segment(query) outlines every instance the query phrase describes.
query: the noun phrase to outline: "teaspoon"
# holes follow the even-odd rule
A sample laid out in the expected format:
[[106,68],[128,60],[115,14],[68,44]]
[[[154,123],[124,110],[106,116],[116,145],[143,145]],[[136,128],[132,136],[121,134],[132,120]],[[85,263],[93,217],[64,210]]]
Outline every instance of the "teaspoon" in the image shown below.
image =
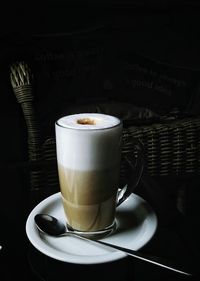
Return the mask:
[[[125,253],[128,255],[136,258],[153,264],[176,272],[182,274],[189,276],[192,276],[192,274],[171,265],[171,262],[167,261],[163,261],[160,257],[153,257],[135,250],[130,249],[119,246],[112,244],[99,240],[95,240],[87,238],[70,230],[68,230],[64,224],[59,220],[52,216],[47,214],[37,214],[34,218],[37,227],[40,232],[53,236],[69,236],[76,237],[83,240],[87,241],[91,243],[103,245],[110,248],[115,249],[116,249]],[[91,236],[91,232],[83,232],[85,235],[90,234]]]

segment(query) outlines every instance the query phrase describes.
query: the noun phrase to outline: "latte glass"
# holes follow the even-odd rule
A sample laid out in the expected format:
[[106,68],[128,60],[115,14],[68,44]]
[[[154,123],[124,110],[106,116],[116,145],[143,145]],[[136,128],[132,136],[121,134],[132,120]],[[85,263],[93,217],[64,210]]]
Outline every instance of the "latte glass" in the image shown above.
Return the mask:
[[[56,142],[57,160],[59,179],[62,202],[66,218],[68,228],[81,233],[91,233],[91,235],[103,233],[109,233],[115,229],[115,218],[117,206],[123,202],[130,194],[119,188],[119,181],[121,160],[122,142],[122,134],[123,126],[121,120],[113,116],[97,113],[82,113],[65,116],[56,121],[55,127],[56,133]],[[136,183],[141,176],[141,169]]]

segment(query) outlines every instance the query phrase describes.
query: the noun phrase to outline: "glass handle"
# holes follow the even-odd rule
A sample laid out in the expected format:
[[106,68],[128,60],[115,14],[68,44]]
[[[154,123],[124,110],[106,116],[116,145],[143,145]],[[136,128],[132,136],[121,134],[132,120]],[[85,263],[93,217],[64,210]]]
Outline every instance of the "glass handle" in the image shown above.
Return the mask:
[[142,143],[138,140],[132,138],[131,141],[134,146],[134,150],[138,151],[137,152],[136,157],[133,151],[125,153],[124,158],[128,166],[129,172],[130,172],[130,176],[127,183],[123,188],[119,189],[117,206],[118,206],[128,198],[138,185],[142,176],[144,168],[144,155],[143,151],[144,151]]

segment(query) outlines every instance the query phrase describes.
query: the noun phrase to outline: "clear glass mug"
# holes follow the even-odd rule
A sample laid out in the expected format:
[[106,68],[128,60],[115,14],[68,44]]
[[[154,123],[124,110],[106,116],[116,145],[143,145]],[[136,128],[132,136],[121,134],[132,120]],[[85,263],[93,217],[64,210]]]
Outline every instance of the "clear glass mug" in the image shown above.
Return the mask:
[[55,124],[57,162],[60,187],[62,202],[66,218],[67,227],[83,236],[88,234],[94,237],[101,235],[106,235],[114,231],[116,227],[116,222],[115,218],[116,212],[116,208],[126,200],[138,184],[142,175],[143,167],[143,152],[142,145],[137,141],[132,138],[128,139],[137,151],[137,158],[129,153],[124,153],[124,158],[130,169],[130,176],[127,183],[123,188],[119,188],[120,171],[122,156],[122,136],[123,126],[122,122],[119,118],[109,115],[97,113],[80,113],[61,117]]

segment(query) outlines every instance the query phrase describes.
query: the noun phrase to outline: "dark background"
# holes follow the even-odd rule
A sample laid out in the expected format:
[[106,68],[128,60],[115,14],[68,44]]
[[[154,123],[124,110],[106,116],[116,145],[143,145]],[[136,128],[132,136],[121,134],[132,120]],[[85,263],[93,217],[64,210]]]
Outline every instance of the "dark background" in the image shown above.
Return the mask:
[[[126,93],[123,100],[139,107],[148,107],[157,115],[167,114],[174,108],[185,114],[199,114],[200,108],[199,87],[200,75],[200,9],[198,1],[150,1],[95,1],[87,1],[83,3],[79,1],[49,1],[24,3],[7,1],[1,10],[0,27],[0,107],[1,133],[0,159],[1,173],[0,210],[2,218],[2,223],[0,231],[0,243],[3,247],[0,253],[0,267],[2,280],[17,280],[21,278],[33,278],[27,265],[26,247],[28,242],[25,233],[25,225],[28,207],[26,201],[28,190],[28,173],[17,164],[27,161],[27,139],[25,123],[21,109],[13,93],[9,78],[9,66],[17,58],[28,59],[37,71],[36,82],[36,106],[43,130],[45,135],[53,133],[47,120],[52,120],[64,111],[66,104],[74,105],[82,102],[83,94],[87,104],[93,102],[94,94],[96,99],[107,100],[115,94],[115,101],[121,102],[125,87]],[[198,179],[192,178],[189,183],[193,189],[187,217],[196,224],[199,219],[198,200]],[[157,80],[150,72],[146,73],[145,69],[151,70],[161,77],[171,77],[175,78],[176,83],[172,83],[165,79],[159,79],[159,85],[171,92],[154,90],[149,86],[143,87],[127,77],[137,77],[136,81],[149,81],[155,84]],[[66,69],[57,60],[52,62],[50,54],[71,53],[76,54],[75,62],[82,67],[75,67],[67,56],[70,69]],[[136,268],[136,280],[147,280],[149,272],[157,281],[163,273],[151,271],[147,264],[147,276],[138,264]],[[84,73],[85,61],[80,59],[80,49],[90,50],[90,66],[98,65],[93,74],[93,68]],[[126,61],[141,67],[136,69],[126,69]],[[56,69],[56,73],[52,71],[45,77],[46,69]],[[165,241],[161,235],[163,243],[170,244],[174,237]],[[83,87],[87,89],[87,94],[80,91]],[[163,245],[161,241],[157,247],[162,249]],[[190,233],[191,237],[196,237],[196,233]],[[174,277],[166,275],[166,280]],[[63,97],[67,88],[68,95]],[[44,54],[49,58],[45,62]],[[131,93],[134,87],[135,96]],[[77,91],[82,94],[76,96]],[[14,269],[16,262],[18,267]],[[121,73],[115,70],[120,69]],[[168,232],[170,238],[171,232]]]

